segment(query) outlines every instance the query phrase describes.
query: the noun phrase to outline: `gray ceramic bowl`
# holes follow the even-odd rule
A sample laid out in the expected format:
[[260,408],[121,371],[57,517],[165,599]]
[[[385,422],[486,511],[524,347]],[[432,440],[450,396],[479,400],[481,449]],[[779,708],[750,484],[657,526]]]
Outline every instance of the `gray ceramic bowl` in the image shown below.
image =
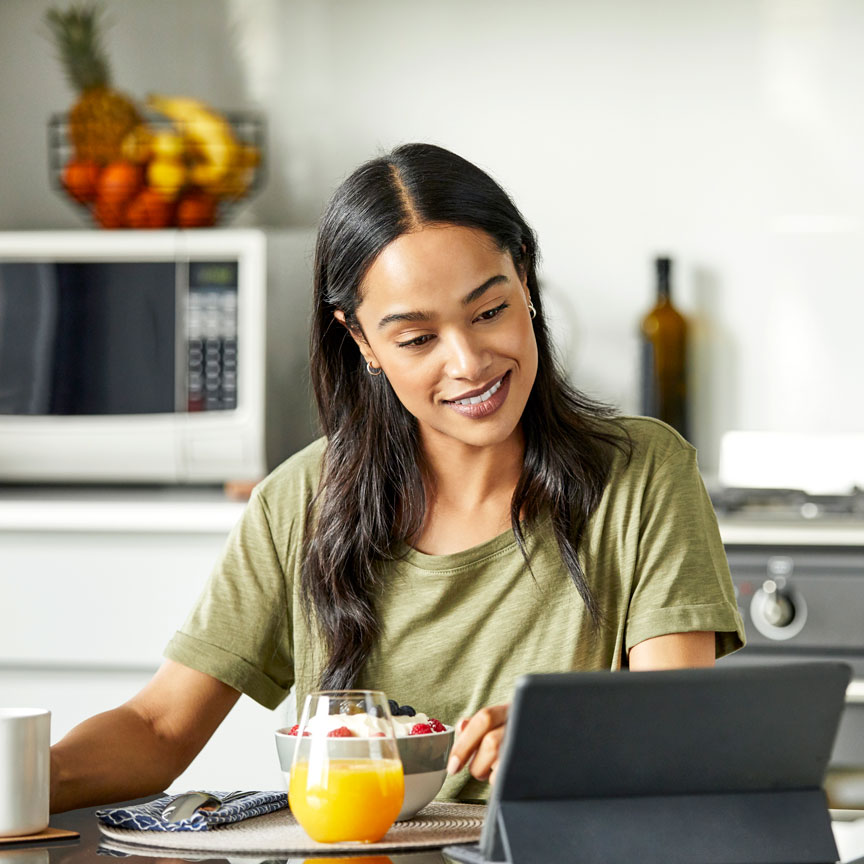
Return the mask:
[[[446,775],[446,765],[454,739],[453,727],[446,727],[444,732],[396,738],[404,772],[405,796],[397,821],[410,819],[434,799],[443,785]],[[297,737],[288,734],[284,728],[275,732],[277,751],[283,776],[287,789]],[[346,756],[350,756],[351,739],[333,739],[346,747]]]

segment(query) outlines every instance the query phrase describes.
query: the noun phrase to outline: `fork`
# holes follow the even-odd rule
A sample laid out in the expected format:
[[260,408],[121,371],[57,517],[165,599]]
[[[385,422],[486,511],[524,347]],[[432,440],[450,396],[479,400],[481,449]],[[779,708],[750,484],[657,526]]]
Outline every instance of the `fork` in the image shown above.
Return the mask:
[[244,791],[234,791],[222,797],[215,796],[210,793],[198,791],[194,791],[182,794],[166,805],[162,812],[162,819],[167,822],[178,822],[191,817],[200,809],[213,810],[226,803],[252,793]]

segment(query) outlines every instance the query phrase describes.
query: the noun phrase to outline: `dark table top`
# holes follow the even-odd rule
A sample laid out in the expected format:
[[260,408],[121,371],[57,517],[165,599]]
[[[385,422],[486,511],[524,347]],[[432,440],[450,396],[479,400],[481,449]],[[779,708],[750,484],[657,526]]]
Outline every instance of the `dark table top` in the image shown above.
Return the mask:
[[[98,806],[52,815],[50,827],[77,831],[81,838],[44,842],[23,842],[0,845],[0,864],[107,864],[109,857],[120,857],[130,864],[182,864],[186,861],[200,861],[227,862],[233,864],[301,864],[305,861],[315,861],[312,856],[288,858],[267,858],[233,855],[229,858],[178,858],[132,855],[124,856],[116,852],[100,851],[100,833],[95,815]],[[370,864],[452,864],[452,860],[436,849],[387,855],[370,854],[353,856],[343,854],[324,856],[328,862],[364,861]],[[122,803],[127,804],[142,803],[150,798]],[[864,864],[863,857],[849,864]]]
[[[314,859],[310,856],[283,858],[244,857],[233,855],[229,858],[191,859],[136,855],[122,856],[115,852],[100,851],[100,833],[95,813],[100,806],[51,815],[50,827],[76,831],[81,835],[80,839],[11,843],[0,846],[0,864],[108,864],[110,857],[119,857],[130,864],[178,864],[188,860],[255,864],[266,860],[267,864],[297,863]],[[352,856],[341,853],[336,856],[330,855],[329,861],[353,861],[371,864],[450,864],[451,860],[436,850],[425,850],[412,853],[400,853],[388,855],[372,854]],[[127,804],[142,803],[150,798],[122,803]]]

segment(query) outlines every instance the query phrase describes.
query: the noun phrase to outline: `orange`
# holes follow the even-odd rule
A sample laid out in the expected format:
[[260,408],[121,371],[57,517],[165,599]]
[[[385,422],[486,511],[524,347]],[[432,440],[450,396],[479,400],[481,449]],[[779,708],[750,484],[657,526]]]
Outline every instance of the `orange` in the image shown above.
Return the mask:
[[128,161],[115,161],[105,166],[100,175],[97,186],[97,200],[107,205],[111,204],[116,205],[122,204],[132,199],[142,186],[143,179],[140,167]]
[[177,225],[188,228],[195,227],[208,227],[215,224],[217,215],[217,198],[201,190],[193,189],[182,195],[177,205],[176,218]]
[[97,223],[103,228],[112,229],[125,227],[125,204],[97,200],[93,208],[93,215]]
[[162,228],[167,227],[171,224],[173,213],[172,202],[158,191],[147,186],[131,201],[126,210],[126,221],[131,228]]
[[78,160],[72,159],[65,165],[62,176],[62,183],[71,197],[82,203],[95,200],[97,192],[97,184],[100,172],[100,165],[94,160],[84,159]]

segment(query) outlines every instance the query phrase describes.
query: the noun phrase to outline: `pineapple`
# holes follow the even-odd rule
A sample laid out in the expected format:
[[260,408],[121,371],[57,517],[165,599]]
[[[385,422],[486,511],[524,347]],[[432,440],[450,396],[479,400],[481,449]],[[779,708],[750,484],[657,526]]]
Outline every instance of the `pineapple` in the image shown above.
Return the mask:
[[102,43],[100,10],[97,6],[74,5],[64,11],[53,7],[46,12],[46,20],[54,38],[68,81],[80,96],[68,114],[68,135],[74,149],[76,159],[92,160],[103,164],[122,158],[122,143],[127,134],[141,121],[138,111],[131,98],[112,88],[109,64]]

